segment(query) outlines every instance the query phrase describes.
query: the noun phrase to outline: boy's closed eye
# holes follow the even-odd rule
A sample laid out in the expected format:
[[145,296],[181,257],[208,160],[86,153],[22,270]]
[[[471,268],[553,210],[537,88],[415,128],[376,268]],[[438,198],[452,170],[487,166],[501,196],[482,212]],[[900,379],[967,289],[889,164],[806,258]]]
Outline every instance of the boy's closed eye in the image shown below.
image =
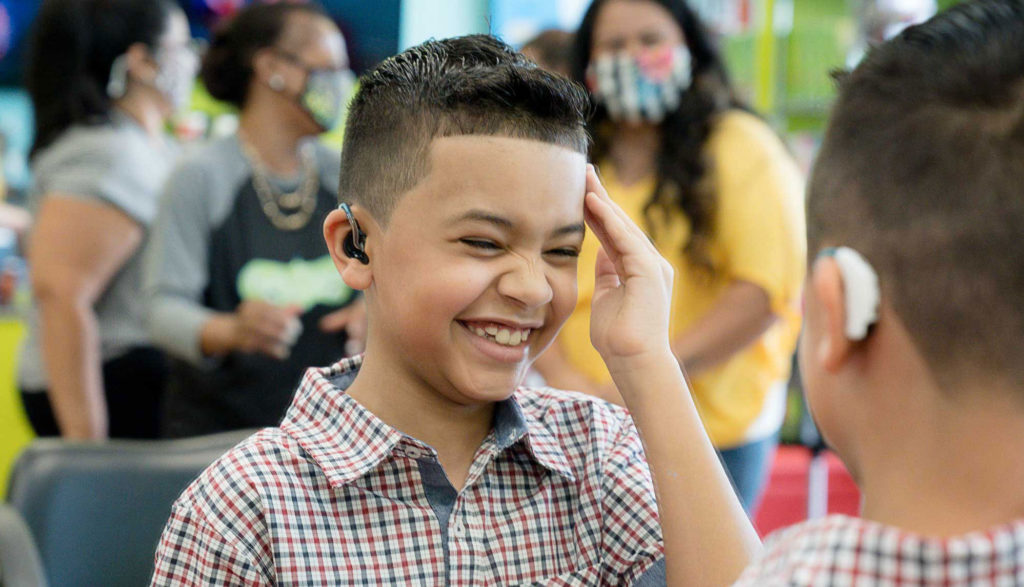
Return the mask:
[[[505,250],[506,247],[496,242],[487,239],[475,238],[460,238],[459,241],[467,246],[487,252],[497,252]],[[558,247],[544,251],[544,255],[551,256],[569,258],[576,258],[580,255],[578,247]]]
[[485,239],[473,238],[460,238],[458,241],[473,248],[488,251],[499,251],[504,249],[504,247],[493,241]]

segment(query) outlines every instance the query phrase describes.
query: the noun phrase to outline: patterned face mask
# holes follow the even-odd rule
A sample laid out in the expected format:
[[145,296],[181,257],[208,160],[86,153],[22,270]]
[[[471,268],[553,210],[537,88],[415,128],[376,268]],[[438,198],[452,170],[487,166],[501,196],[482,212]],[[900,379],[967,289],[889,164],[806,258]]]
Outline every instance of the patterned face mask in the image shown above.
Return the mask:
[[647,122],[655,124],[660,123],[667,114],[679,106],[681,96],[689,88],[691,81],[691,56],[685,45],[678,45],[646,50],[634,56],[624,52],[599,57],[589,67],[587,73],[587,83],[597,102],[605,106],[612,121],[634,123]]
[[319,126],[326,131],[335,127],[350,96],[355,82],[355,77],[351,70],[313,69],[308,72],[305,88],[299,99],[300,104]]

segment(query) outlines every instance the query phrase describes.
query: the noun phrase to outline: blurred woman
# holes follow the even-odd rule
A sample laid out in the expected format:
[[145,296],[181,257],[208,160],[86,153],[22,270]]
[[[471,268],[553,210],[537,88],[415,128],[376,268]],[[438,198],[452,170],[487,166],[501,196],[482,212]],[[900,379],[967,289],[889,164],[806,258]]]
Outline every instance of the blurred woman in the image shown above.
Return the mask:
[[19,383],[27,415],[37,434],[73,438],[156,437],[167,368],[163,354],[151,346],[143,321],[140,251],[157,209],[158,195],[176,153],[163,131],[167,119],[190,96],[197,60],[190,46],[189,29],[184,13],[171,0],[47,0],[39,10],[27,70],[27,88],[35,109],[35,142],[32,148],[32,169],[36,181],[29,201],[35,217],[27,249],[36,308],[28,320],[28,335],[19,362]]
[[238,428],[277,425],[298,381],[306,367],[331,364],[345,355],[346,328],[355,331],[361,324],[356,297],[338,276],[323,244],[322,221],[337,204],[340,155],[316,142],[316,136],[337,124],[352,83],[344,40],[336,25],[313,5],[294,3],[248,5],[216,32],[202,63],[201,78],[211,94],[240,108],[238,133],[218,140],[188,155],[169,180],[147,259],[147,293],[150,299],[150,330],[155,340],[178,359],[173,365],[165,425],[168,435],[185,436]]
[[[780,140],[761,120],[744,109],[735,98],[718,54],[691,9],[681,0],[596,0],[585,15],[575,40],[573,76],[590,89],[598,106],[592,121],[592,160],[598,164],[610,195],[643,226],[675,269],[675,296],[671,329],[673,351],[688,373],[707,430],[722,454],[748,512],[756,503],[770,463],[784,410],[786,384],[799,326],[799,293],[805,262],[801,176]],[[613,401],[621,401],[601,360],[588,341],[589,317],[597,243],[591,237],[581,253],[578,306],[550,353],[536,366],[554,387],[584,389]]]

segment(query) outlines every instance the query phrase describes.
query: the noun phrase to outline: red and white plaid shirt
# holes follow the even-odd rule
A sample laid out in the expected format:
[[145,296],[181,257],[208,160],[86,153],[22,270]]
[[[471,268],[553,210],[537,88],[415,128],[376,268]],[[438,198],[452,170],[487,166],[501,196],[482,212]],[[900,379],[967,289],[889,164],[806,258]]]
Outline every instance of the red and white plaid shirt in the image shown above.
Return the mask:
[[329,368],[308,370],[281,427],[258,432],[211,465],[177,500],[158,547],[153,584],[414,585],[505,585],[541,582],[554,585],[664,584],[663,548],[651,478],[636,431],[626,411],[582,395],[545,389],[517,391],[512,398],[497,405],[492,432],[477,451],[463,490],[456,492],[443,473],[432,448],[386,425],[337,386],[359,366],[359,359],[346,359]]
[[861,519],[836,515],[809,521],[778,532],[769,538],[764,553],[743,574],[735,585],[765,587],[779,586],[922,587],[1008,587],[1024,585],[1024,519],[991,529],[944,539],[924,537],[889,526]]

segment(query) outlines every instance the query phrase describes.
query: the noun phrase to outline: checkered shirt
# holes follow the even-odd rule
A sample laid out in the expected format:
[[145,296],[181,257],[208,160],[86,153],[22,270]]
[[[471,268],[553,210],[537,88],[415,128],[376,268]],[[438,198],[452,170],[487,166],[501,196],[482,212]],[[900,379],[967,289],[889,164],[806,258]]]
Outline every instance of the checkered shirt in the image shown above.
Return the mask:
[[924,537],[881,524],[856,518],[836,515],[810,521],[778,532],[768,539],[764,553],[743,574],[735,585],[765,587],[781,586],[864,587],[980,587],[984,586],[1007,587],[1024,585],[1024,520],[989,529],[946,539]]
[[493,429],[476,453],[463,490],[456,492],[442,473],[433,448],[386,425],[339,388],[338,382],[359,367],[359,359],[346,359],[329,368],[308,370],[280,427],[260,431],[224,455],[199,476],[175,502],[157,551],[153,585],[383,585],[512,585],[516,584],[579,585],[664,584],[663,546],[651,479],[639,438],[626,411],[583,395],[544,389],[520,389],[510,399],[497,404]]

